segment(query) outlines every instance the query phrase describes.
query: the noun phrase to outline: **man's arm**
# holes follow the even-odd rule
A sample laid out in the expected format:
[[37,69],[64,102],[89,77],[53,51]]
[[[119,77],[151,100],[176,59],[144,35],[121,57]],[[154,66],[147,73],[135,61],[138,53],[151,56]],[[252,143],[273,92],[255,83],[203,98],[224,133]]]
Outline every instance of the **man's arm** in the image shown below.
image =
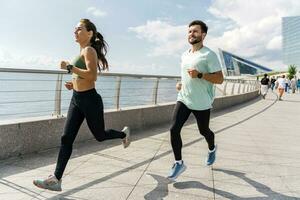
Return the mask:
[[[203,79],[210,82],[214,84],[222,84],[224,79],[222,71],[216,71],[218,72],[208,73],[202,73],[202,75],[201,79]],[[189,75],[193,78],[198,78],[198,76],[201,72],[196,71],[198,70],[193,69],[189,69],[188,71]]]
[[203,73],[202,78],[203,79],[215,84],[222,84],[224,80],[224,79],[222,71],[217,71],[219,72],[209,73]]

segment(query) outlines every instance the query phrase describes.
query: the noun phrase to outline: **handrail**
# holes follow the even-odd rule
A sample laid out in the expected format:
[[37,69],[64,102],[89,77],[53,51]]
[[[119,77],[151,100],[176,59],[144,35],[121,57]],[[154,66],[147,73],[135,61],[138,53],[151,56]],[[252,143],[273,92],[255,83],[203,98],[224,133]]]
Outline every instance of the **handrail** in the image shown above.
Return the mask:
[[[139,105],[132,101],[132,99],[140,99],[144,97],[146,103],[141,103],[140,105],[151,104],[155,105],[159,104],[159,98],[164,101],[169,98],[167,101],[176,101],[175,83],[180,80],[180,76],[151,75],[147,74],[128,74],[118,73],[102,72],[97,74],[104,77],[113,77],[113,80],[108,79],[102,82],[108,84],[113,83],[116,87],[107,88],[106,87],[100,89],[103,95],[107,92],[108,96],[103,96],[103,99],[113,103],[115,109],[120,110],[122,106]],[[0,73],[41,74],[46,74],[57,75],[56,79],[44,80],[45,78],[39,81],[44,82],[46,81],[50,83],[55,82],[56,83],[52,90],[47,89],[31,90],[22,90],[22,87],[18,89],[0,89],[0,94],[9,91],[9,94],[13,94],[17,92],[22,94],[30,92],[30,95],[35,96],[41,92],[53,92],[54,96],[51,101],[49,97],[43,100],[42,96],[38,99],[42,99],[40,103],[48,101],[49,102],[54,102],[52,114],[56,116],[61,116],[65,110],[66,106],[61,104],[66,103],[67,98],[62,96],[62,92],[65,92],[62,87],[64,77],[69,77],[70,75],[64,70],[50,70],[28,69],[6,68],[0,68]],[[223,85],[216,85],[218,93],[224,96],[238,94],[256,90],[260,87],[254,77],[231,77],[229,78],[225,77]],[[10,84],[15,81],[18,84],[22,86],[22,81],[26,81],[30,82],[35,81],[35,85],[39,85],[37,81],[24,78],[23,75],[21,79],[17,77],[14,79],[0,79],[0,81],[7,82]],[[4,104],[13,104],[17,102],[20,106],[22,99],[6,100],[0,102],[0,106]],[[30,102],[39,103],[36,99],[23,99],[25,103],[30,104]],[[170,99],[168,94],[174,94],[174,99]],[[0,121],[2,116],[6,115],[0,112]],[[34,112],[29,108],[28,113]],[[127,90],[124,94],[120,91]],[[164,82],[164,80],[171,80],[170,81]],[[136,79],[133,81],[130,79]]]
[[[102,72],[98,72],[98,76],[119,76],[123,77],[142,78],[157,78],[176,79],[180,78],[180,76],[159,75],[140,74],[121,73]],[[29,73],[48,74],[68,74],[66,70],[48,70],[30,69],[12,68],[0,68],[0,72],[20,73]]]

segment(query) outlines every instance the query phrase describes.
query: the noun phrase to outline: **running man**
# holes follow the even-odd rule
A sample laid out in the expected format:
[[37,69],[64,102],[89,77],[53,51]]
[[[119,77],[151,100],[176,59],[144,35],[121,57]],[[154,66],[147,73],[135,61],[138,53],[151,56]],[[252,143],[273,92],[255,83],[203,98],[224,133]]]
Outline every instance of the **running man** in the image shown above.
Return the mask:
[[183,126],[191,113],[195,116],[200,134],[204,136],[208,145],[208,155],[205,164],[208,166],[213,164],[216,158],[216,148],[214,134],[209,128],[210,112],[214,98],[214,84],[221,84],[223,81],[223,76],[220,64],[216,54],[207,47],[203,45],[203,41],[207,33],[208,27],[204,22],[197,20],[190,23],[188,27],[188,41],[191,45],[191,49],[184,52],[181,58],[181,83],[177,83],[176,87],[179,91],[176,105],[174,111],[172,125],[170,130],[171,136],[171,143],[175,159],[175,161],[168,177],[169,179],[174,180],[187,168],[182,159],[182,142],[180,133]]

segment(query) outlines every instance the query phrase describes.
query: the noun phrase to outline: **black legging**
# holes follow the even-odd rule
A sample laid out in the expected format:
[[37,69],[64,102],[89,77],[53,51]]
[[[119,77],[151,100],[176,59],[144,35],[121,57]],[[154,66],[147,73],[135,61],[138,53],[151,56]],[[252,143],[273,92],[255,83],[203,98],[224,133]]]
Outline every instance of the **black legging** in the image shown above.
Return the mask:
[[122,132],[110,129],[105,131],[103,104],[101,96],[97,93],[95,89],[91,89],[91,90],[80,92],[73,91],[73,95],[70,104],[66,121],[64,129],[64,133],[61,138],[61,145],[56,166],[55,173],[56,178],[60,180],[62,176],[68,161],[71,155],[73,143],[78,133],[80,127],[85,117],[89,128],[92,133],[97,141],[102,141],[110,139],[120,138],[123,139],[126,135]]
[[197,121],[198,128],[200,132],[201,136],[202,134],[206,140],[208,144],[208,148],[211,150],[215,149],[214,148],[214,134],[209,128],[210,113],[210,109],[198,111],[199,110],[190,110],[186,105],[179,101],[178,101],[176,105],[174,110],[173,117],[172,125],[170,130],[171,134],[171,143],[175,159],[176,160],[181,160],[182,158],[182,141],[180,133],[182,128],[184,124],[187,120],[191,112],[192,113],[193,113]]

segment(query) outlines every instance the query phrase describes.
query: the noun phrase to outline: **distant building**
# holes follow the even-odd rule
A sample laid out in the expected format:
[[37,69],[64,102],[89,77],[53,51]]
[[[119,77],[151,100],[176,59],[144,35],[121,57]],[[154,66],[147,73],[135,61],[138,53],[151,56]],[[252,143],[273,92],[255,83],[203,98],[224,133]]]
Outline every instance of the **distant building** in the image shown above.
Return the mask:
[[283,17],[282,20],[282,39],[283,59],[283,63],[288,65],[295,64],[298,68],[299,70],[300,64],[300,16],[295,16],[291,17]]
[[253,75],[261,74],[263,73],[270,72],[273,70],[268,68],[261,65],[255,63],[246,59],[242,58],[241,57],[228,52],[221,49],[219,49],[220,56],[222,63],[223,72],[228,76],[236,76],[248,74]]

